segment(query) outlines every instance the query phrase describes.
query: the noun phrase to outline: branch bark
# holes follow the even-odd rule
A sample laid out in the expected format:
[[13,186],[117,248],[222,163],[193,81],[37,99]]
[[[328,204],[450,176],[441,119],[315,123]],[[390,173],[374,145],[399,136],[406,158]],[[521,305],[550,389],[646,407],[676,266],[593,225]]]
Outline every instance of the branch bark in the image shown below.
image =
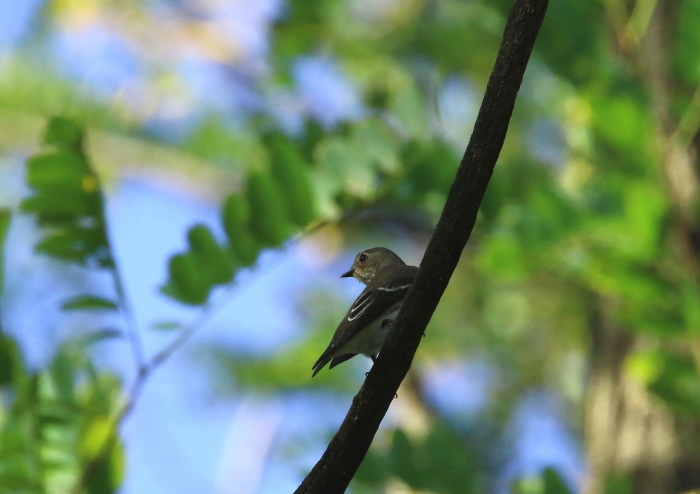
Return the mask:
[[294,494],[339,494],[344,492],[364,457],[383,418],[410,366],[425,329],[447,285],[474,226],[478,210],[504,141],[519,88],[538,32],[547,8],[548,0],[516,0],[508,18],[501,47],[486,89],[484,97],[469,144],[462,159],[442,214],[422,261],[418,275],[374,365],[359,392],[355,397],[347,416],[322,457]]

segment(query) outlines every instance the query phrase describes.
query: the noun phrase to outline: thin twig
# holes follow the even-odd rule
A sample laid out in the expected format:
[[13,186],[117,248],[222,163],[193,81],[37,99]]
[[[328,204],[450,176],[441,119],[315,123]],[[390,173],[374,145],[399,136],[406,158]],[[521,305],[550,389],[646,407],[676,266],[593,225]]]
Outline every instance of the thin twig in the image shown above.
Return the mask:
[[[124,318],[126,325],[125,333],[131,347],[138,374],[140,373],[146,364],[146,356],[140,336],[140,332],[133,308],[128,297],[119,267],[117,261],[113,259],[113,265],[111,268],[115,288],[119,302],[119,308]],[[110,251],[113,251],[110,244]]]

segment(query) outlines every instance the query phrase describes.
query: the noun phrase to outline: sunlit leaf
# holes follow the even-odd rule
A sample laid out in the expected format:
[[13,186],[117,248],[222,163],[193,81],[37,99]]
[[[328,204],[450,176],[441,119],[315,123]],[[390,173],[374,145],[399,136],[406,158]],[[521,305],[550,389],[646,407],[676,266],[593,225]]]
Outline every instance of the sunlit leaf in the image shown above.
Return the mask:
[[80,439],[79,450],[80,455],[89,460],[96,458],[101,452],[102,448],[111,435],[115,433],[114,426],[114,422],[112,418],[108,416],[94,416],[85,427]]

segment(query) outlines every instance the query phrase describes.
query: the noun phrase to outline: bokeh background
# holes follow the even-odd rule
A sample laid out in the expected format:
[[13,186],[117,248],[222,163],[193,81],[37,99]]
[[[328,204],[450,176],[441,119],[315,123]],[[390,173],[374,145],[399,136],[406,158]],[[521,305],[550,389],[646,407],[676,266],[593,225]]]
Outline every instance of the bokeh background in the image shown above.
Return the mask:
[[[0,493],[280,493],[293,491],[327,446],[372,362],[360,356],[311,380],[311,369],[361,285],[339,278],[359,250],[379,245],[391,247],[409,264],[419,264],[465,147],[496,55],[511,2],[504,0],[258,0],[1,0],[0,33],[0,230],[3,250],[0,343]],[[552,0],[528,68],[501,156],[480,211],[476,229],[420,346],[412,368],[349,491],[353,493],[671,493],[700,487],[699,419],[700,415],[700,242],[697,169],[700,118],[700,0]],[[99,190],[89,168],[81,168],[78,189],[56,189],[38,162],[69,170],[67,155],[97,171]],[[110,240],[101,237],[80,245],[45,241],[58,231],[66,237],[103,224]],[[72,146],[81,128],[86,134],[83,151]],[[54,134],[45,132],[50,116],[70,118],[54,122]],[[134,406],[115,423],[126,402]]]

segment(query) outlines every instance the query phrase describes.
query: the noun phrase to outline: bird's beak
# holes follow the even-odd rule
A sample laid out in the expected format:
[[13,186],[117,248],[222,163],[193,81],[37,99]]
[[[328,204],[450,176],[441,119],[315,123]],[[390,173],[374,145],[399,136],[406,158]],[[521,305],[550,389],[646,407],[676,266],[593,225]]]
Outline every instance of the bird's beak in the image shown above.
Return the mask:
[[354,276],[354,270],[351,268],[350,270],[341,275],[341,278],[350,277]]

